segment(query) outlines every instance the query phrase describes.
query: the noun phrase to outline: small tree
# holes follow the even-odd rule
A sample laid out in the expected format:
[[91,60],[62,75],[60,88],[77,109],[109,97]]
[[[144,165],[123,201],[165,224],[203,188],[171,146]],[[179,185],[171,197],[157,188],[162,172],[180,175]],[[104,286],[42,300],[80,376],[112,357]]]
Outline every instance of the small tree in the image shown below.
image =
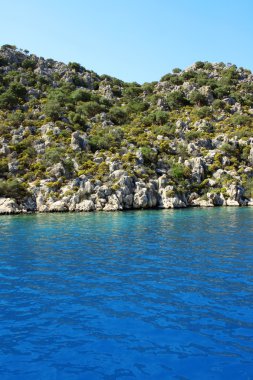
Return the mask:
[[196,91],[192,91],[189,97],[190,103],[194,105],[201,106],[207,105],[207,98],[202,94],[199,91],[195,90]]
[[183,91],[173,91],[167,96],[167,100],[168,104],[171,109],[177,109],[188,104],[190,104],[189,103],[185,96]]
[[124,124],[127,120],[127,114],[125,110],[120,107],[115,106],[111,108],[109,112],[109,116],[113,123],[120,125],[120,124]]

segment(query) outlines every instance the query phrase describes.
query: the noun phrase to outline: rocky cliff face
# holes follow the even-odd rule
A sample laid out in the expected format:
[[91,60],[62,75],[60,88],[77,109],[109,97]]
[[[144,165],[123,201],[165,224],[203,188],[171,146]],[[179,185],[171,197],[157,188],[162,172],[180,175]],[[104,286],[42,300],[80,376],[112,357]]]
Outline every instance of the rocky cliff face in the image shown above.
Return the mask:
[[127,83],[105,75],[100,76],[76,63],[65,64],[37,57],[7,44],[0,49],[0,213],[20,213],[30,211],[48,212],[59,211],[85,211],[102,210],[107,211],[150,208],[176,208],[192,206],[226,206],[253,205],[253,137],[252,133],[253,107],[253,76],[249,70],[219,63],[198,62],[185,70],[175,69],[157,82],[143,84]]

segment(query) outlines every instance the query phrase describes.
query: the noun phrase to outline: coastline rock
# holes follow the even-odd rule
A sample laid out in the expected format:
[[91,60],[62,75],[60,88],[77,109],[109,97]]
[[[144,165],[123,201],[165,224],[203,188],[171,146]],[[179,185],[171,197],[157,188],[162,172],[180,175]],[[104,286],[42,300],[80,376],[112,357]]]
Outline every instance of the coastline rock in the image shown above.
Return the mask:
[[243,197],[244,193],[244,191],[243,187],[234,184],[233,183],[227,191],[229,197],[227,200],[227,204],[228,206],[243,205],[247,205],[248,201],[248,200]]
[[10,198],[0,198],[0,214],[15,214],[19,213],[24,212],[18,205],[14,199]]
[[95,206],[92,200],[83,200],[83,201],[77,204],[76,203],[75,210],[76,211],[84,211],[88,212],[93,211],[95,210]]
[[[253,139],[252,135],[253,111],[250,102],[250,90],[252,86],[253,76],[248,70],[227,64],[218,63],[214,64],[199,61],[186,70],[176,69],[162,77],[160,81],[142,84],[125,82],[107,75],[99,75],[74,62],[67,64],[36,56],[10,45],[4,45],[0,50],[0,62],[3,87],[1,92],[0,159],[0,213],[85,211],[159,208],[178,208],[192,206],[242,206],[251,205],[253,175]],[[221,85],[229,77],[224,90]]]
[[49,205],[49,209],[47,210],[54,212],[64,212],[68,211],[68,207],[66,203],[64,201],[60,200],[57,201]]
[[113,194],[108,197],[108,201],[103,210],[106,211],[114,211],[121,210],[123,209],[122,205],[116,195],[117,194]]

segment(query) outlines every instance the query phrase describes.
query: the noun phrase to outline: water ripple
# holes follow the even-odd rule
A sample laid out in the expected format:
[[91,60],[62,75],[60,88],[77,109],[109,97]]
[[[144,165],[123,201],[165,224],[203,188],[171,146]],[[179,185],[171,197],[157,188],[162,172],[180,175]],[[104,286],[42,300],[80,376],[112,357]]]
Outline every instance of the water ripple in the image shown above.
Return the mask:
[[0,378],[4,380],[31,379],[144,379],[253,379],[253,268],[253,209],[227,209],[131,212],[115,213],[32,215],[0,218],[0,333],[1,337],[0,356]]

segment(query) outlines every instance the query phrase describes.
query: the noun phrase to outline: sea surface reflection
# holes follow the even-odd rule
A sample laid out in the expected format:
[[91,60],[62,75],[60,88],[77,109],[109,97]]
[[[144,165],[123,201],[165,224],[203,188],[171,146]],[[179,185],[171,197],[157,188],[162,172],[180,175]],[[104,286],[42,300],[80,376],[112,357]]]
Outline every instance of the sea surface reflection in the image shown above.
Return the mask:
[[4,380],[31,379],[89,379],[185,379],[253,379],[253,209],[247,208],[201,209],[79,214],[58,214],[15,216],[0,216],[0,378]]

